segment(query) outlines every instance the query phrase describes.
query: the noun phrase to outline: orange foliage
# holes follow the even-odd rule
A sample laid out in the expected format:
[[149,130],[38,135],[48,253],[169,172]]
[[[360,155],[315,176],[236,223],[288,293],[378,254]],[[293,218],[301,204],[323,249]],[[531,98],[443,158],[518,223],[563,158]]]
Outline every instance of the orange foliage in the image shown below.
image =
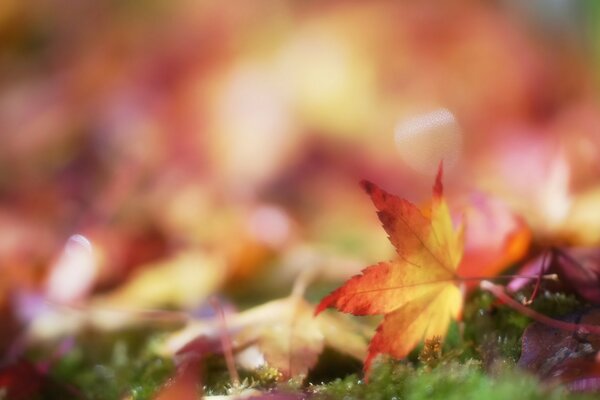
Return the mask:
[[317,308],[316,314],[332,306],[342,311],[358,315],[384,314],[384,318],[371,342],[364,369],[368,371],[375,356],[381,353],[389,354],[397,358],[404,358],[423,338],[430,339],[436,336],[445,336],[451,319],[459,318],[462,308],[462,295],[458,285],[459,279],[456,273],[463,251],[463,230],[454,230],[448,208],[444,199],[441,179],[442,171],[441,166],[434,187],[433,201],[430,209],[420,209],[408,201],[387,193],[370,182],[363,182],[364,188],[370,195],[378,211],[379,218],[398,254],[398,258],[392,261],[378,263],[363,270],[361,275],[354,276],[341,287],[323,299]]

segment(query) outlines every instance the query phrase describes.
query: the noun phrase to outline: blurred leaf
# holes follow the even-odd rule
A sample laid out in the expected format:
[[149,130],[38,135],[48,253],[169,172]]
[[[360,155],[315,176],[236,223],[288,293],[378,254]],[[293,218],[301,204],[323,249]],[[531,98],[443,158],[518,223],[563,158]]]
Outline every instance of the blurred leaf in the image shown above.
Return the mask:
[[[557,379],[577,391],[597,391],[600,386],[600,370],[596,356],[600,348],[600,337],[595,334],[586,333],[584,328],[578,332],[571,332],[550,327],[535,321],[524,332],[522,342],[522,353],[518,363],[520,367],[537,374],[542,378],[552,380]],[[563,318],[564,321],[591,325],[597,325],[600,321],[600,313],[598,309],[589,309],[570,314]]]
[[120,307],[131,310],[166,306],[171,306],[183,308],[190,308],[198,305],[220,288],[224,280],[226,271],[223,261],[218,257],[195,251],[186,251],[175,255],[169,259],[149,265],[143,268],[128,281],[112,292],[94,299],[93,305],[100,308]]
[[165,383],[154,398],[156,400],[197,400],[202,393],[201,389],[202,387],[200,379],[200,364],[199,359],[196,359],[185,362],[177,367],[176,374]]
[[[600,248],[573,248],[563,247],[561,248],[552,248],[545,253],[538,256],[529,262],[520,269],[520,274],[526,276],[536,276],[542,274],[556,274],[559,279],[560,289],[575,293],[587,301],[594,304],[600,304]],[[509,284],[509,288],[514,291],[521,289],[523,286],[532,281],[532,279],[520,278],[516,278]]]
[[569,239],[571,243],[575,243],[581,246],[589,246],[600,245],[600,210],[598,206],[600,199],[600,187],[596,186],[585,191],[578,193],[574,196],[571,208],[563,223],[560,234]]
[[492,277],[523,258],[529,247],[531,240],[531,233],[528,227],[522,219],[511,212],[507,206],[501,200],[480,194],[471,198],[470,206],[465,211],[464,217],[466,226],[465,235],[465,248],[462,260],[458,268],[458,273],[462,276],[469,276]]
[[234,336],[236,344],[255,344],[269,365],[278,369],[282,375],[283,380],[300,376],[305,377],[310,369],[316,364],[319,356],[323,350],[325,342],[323,333],[317,320],[313,318],[313,307],[306,303],[303,299],[289,298],[284,306],[287,310],[285,314],[279,315],[278,319],[268,324],[247,326]]
[[[261,364],[261,356],[266,362],[280,371],[283,377],[305,376],[309,369],[315,365],[325,345],[358,359],[363,359],[366,354],[365,328],[358,324],[342,316],[326,313],[316,318],[313,317],[314,307],[301,298],[292,296],[272,301],[239,313],[226,315],[228,333],[231,337],[236,351],[256,345],[260,354],[259,360],[254,359],[249,367],[255,367]],[[162,348],[162,353],[173,354],[199,336],[217,337],[221,334],[217,319],[203,321],[193,321],[185,328],[167,338]]]
[[61,385],[48,376],[44,369],[27,361],[22,360],[14,363],[5,365],[0,368],[0,398],[10,400],[58,399],[70,398],[73,399],[84,399],[83,395],[73,388]]

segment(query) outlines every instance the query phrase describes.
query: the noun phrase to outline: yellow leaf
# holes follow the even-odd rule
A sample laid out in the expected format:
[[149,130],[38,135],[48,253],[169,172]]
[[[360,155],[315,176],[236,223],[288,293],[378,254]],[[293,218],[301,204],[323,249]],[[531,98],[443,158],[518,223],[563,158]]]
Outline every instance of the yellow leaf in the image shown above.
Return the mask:
[[451,320],[459,317],[462,309],[462,295],[458,285],[459,277],[455,274],[463,253],[463,230],[453,228],[449,211],[442,194],[441,167],[434,188],[434,194],[431,208],[422,210],[406,200],[387,193],[370,182],[363,183],[364,188],[371,197],[378,211],[378,215],[398,255],[396,260],[378,263],[363,270],[361,274],[351,278],[341,287],[323,299],[317,308],[317,314],[328,307],[334,307],[341,311],[359,315],[383,314],[384,318],[369,346],[369,352],[365,362],[365,370],[369,369],[374,357],[381,353],[389,354],[397,358],[403,358],[422,340],[445,335]]

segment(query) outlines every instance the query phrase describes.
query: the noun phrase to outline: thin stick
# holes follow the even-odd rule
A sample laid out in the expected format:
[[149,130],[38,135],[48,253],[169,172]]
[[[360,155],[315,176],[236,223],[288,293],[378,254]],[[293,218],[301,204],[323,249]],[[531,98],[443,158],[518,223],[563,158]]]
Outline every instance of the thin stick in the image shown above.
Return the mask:
[[293,356],[294,336],[297,325],[297,321],[299,302],[303,301],[304,294],[307,288],[314,279],[317,271],[316,268],[305,268],[299,275],[294,282],[290,299],[293,305],[290,315],[289,325],[288,346],[288,369],[290,377],[295,375],[295,374],[292,368],[294,364]]
[[600,326],[584,324],[576,324],[558,320],[551,318],[521,304],[506,294],[502,286],[496,285],[488,281],[482,281],[480,285],[481,288],[490,292],[506,305],[518,312],[531,318],[536,321],[554,328],[571,332],[582,332],[591,333],[596,335],[600,335]]
[[211,304],[217,313],[220,324],[220,328],[221,332],[220,336],[227,367],[229,373],[232,380],[232,386],[237,388],[240,384],[240,379],[237,371],[235,367],[235,363],[233,355],[232,346],[227,327],[224,311],[220,303],[216,297],[212,297],[210,300]]
[[302,298],[307,288],[310,284],[315,279],[316,273],[316,268],[305,268],[298,276],[295,280],[293,286],[292,290],[291,297],[296,298]]
[[463,278],[458,276],[456,280],[461,282],[474,281],[484,281],[517,279],[534,279],[557,280],[558,278],[557,274],[533,275],[520,275],[517,274],[513,275],[501,275],[493,277],[487,277],[483,276],[477,277],[467,277]]
[[[524,304],[528,305],[532,304],[538,293],[541,285],[542,276],[547,268],[546,261],[546,257],[549,252],[544,252],[542,256],[540,271],[533,291],[529,299]],[[554,253],[550,249],[551,254],[548,265],[551,264],[554,259]]]

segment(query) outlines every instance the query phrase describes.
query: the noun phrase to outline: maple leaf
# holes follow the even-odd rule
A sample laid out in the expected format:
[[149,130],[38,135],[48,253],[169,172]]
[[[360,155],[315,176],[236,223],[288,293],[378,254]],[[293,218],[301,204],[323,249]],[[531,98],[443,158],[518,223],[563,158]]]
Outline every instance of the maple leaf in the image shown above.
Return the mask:
[[368,371],[375,356],[382,353],[388,354],[396,358],[404,358],[422,339],[431,339],[437,336],[445,337],[451,319],[459,318],[462,308],[462,293],[458,286],[459,279],[455,272],[463,253],[463,229],[454,230],[446,202],[443,197],[441,164],[433,190],[433,200],[430,207],[420,209],[408,201],[387,193],[372,183],[363,181],[362,185],[373,201],[382,224],[397,252],[397,259],[387,262],[381,262],[364,269],[361,274],[351,278],[342,286],[324,298],[316,309],[316,315],[328,307],[334,307],[343,312],[359,315],[384,314],[384,319],[370,343],[364,367]]

